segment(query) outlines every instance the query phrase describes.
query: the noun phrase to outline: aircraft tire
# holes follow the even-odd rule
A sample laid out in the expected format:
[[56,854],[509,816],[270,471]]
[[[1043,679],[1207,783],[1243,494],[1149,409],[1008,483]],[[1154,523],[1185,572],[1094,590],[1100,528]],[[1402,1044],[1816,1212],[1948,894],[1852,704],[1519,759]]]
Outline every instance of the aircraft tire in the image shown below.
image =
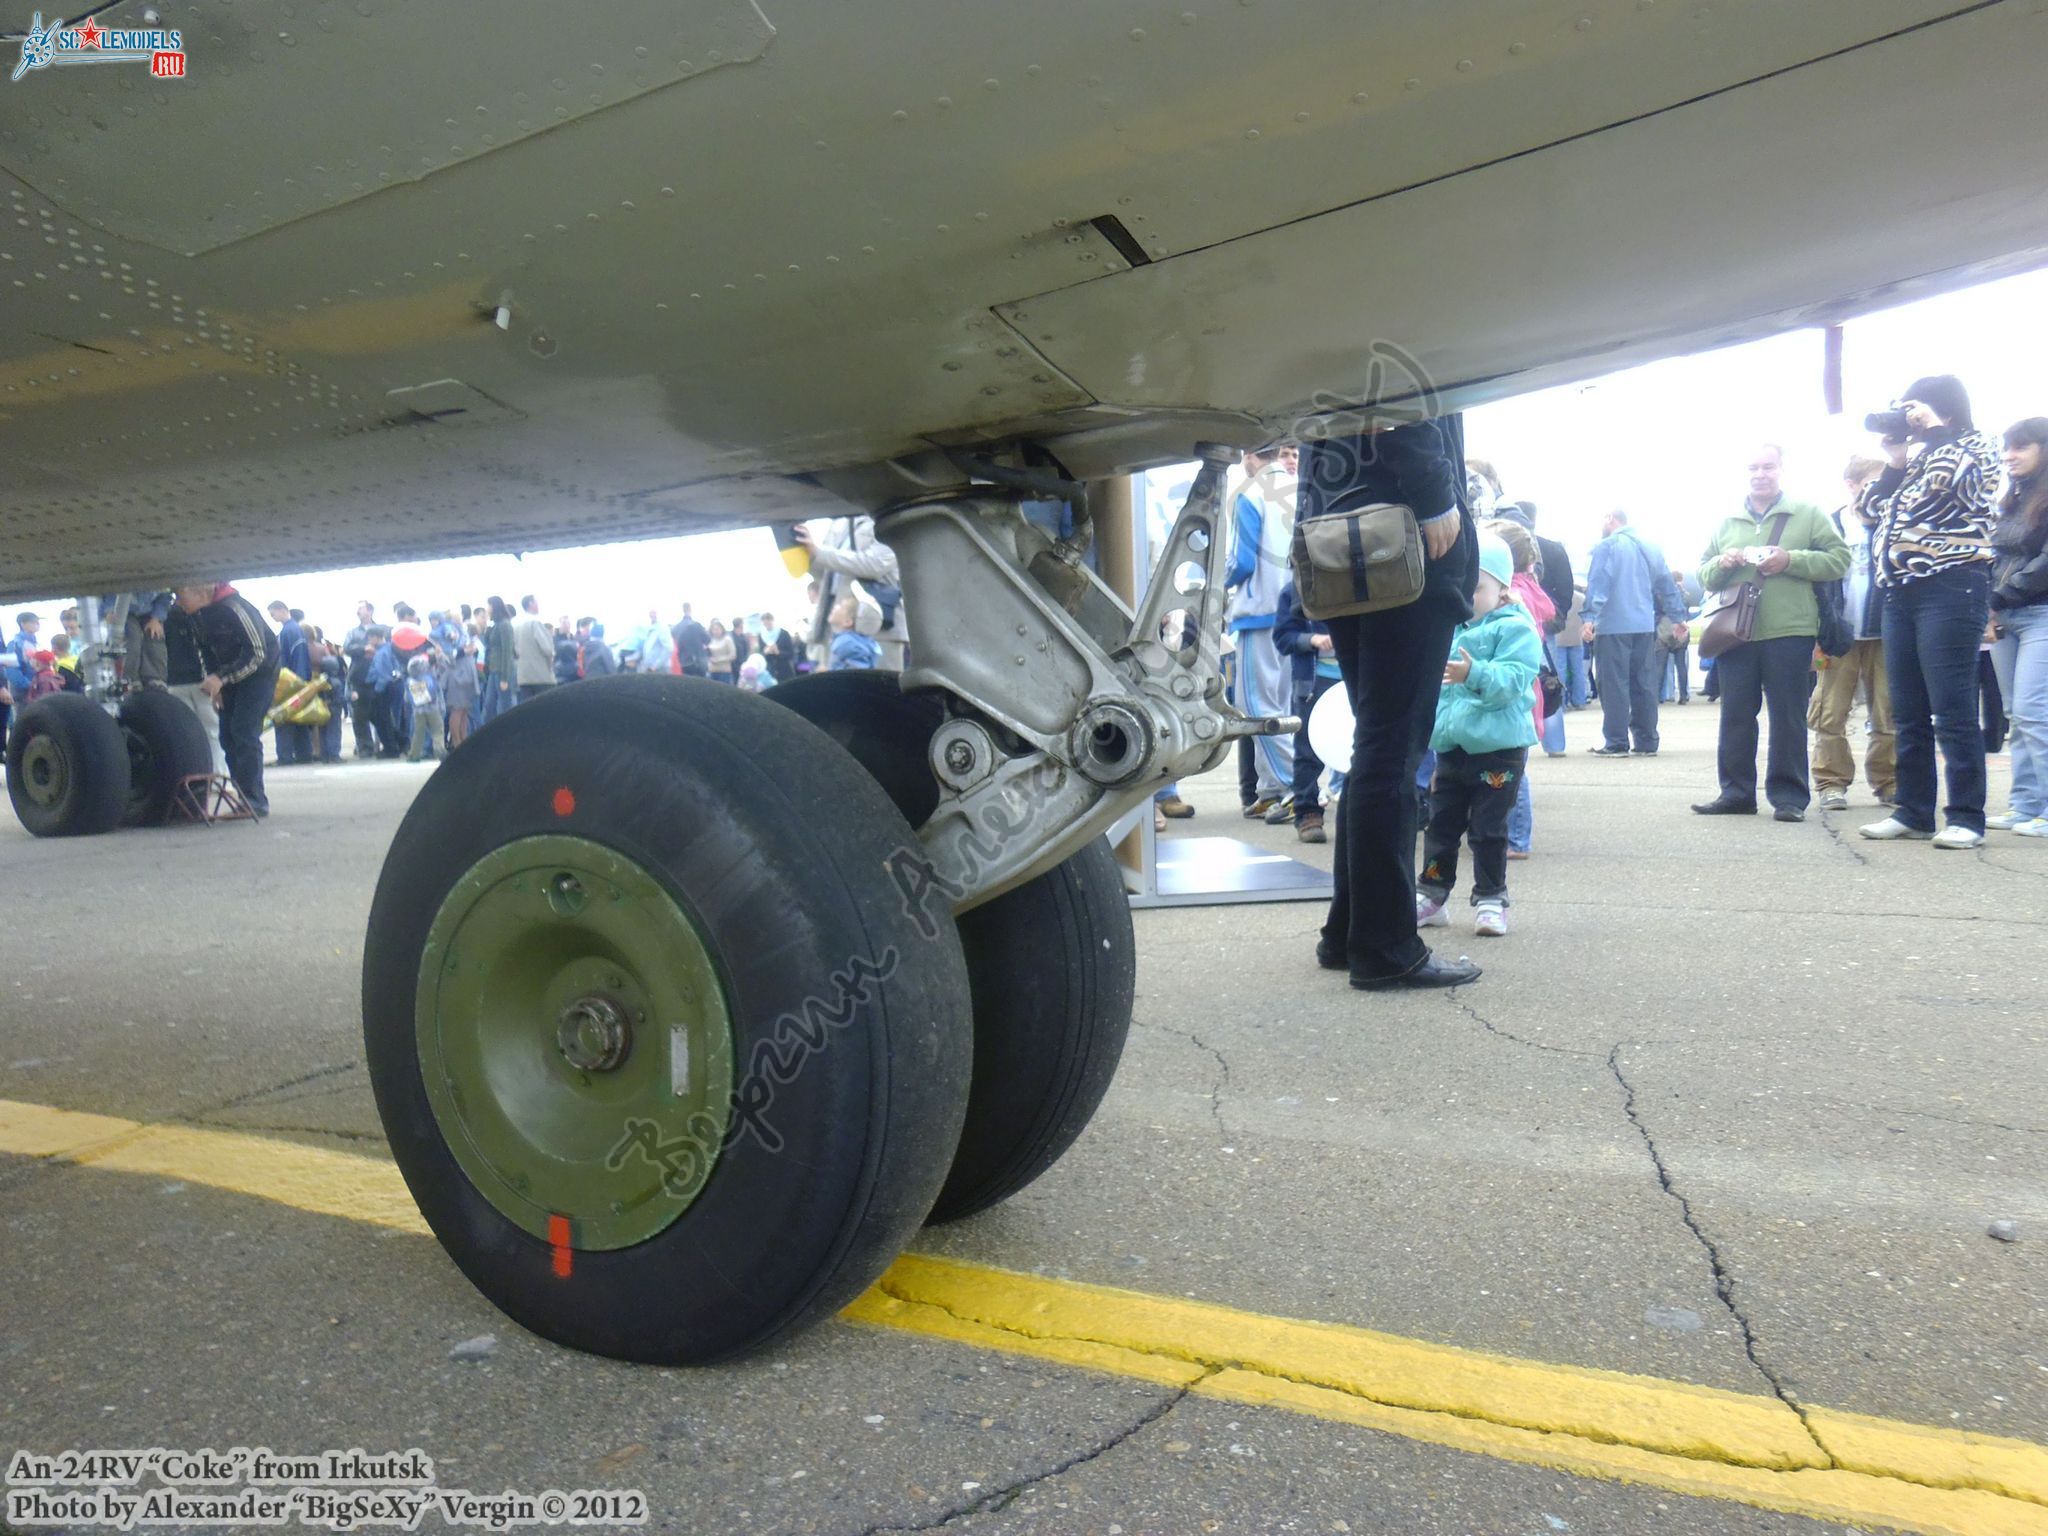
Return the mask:
[[967,1099],[973,1060],[967,971],[950,914],[921,910],[899,884],[900,860],[917,838],[871,778],[813,726],[734,688],[678,677],[617,677],[559,686],[493,722],[424,785],[396,836],[373,899],[363,969],[366,1054],[378,1108],[396,1160],[431,1229],[478,1290],[526,1328],[564,1345],[637,1362],[700,1364],[758,1348],[844,1306],[879,1276],[921,1224],[946,1176]]
[[[974,1008],[974,1072],[965,1125],[944,1187],[927,1220],[933,1225],[970,1216],[1011,1196],[1052,1167],[1086,1128],[1114,1077],[1129,1029],[1134,1001],[1135,947],[1132,921],[1119,867],[1108,842],[1098,839],[1054,869],[958,917]],[[896,675],[877,672],[824,673],[797,678],[765,695],[814,721],[868,768],[913,826],[928,818],[939,794],[924,748],[943,715],[935,700],[901,692]]]
[[212,750],[204,728],[187,704],[165,692],[152,689],[130,694],[122,704],[118,720],[129,761],[129,786],[122,824],[133,827],[159,826],[167,820],[174,796],[184,778],[213,772]]
[[7,783],[15,814],[30,833],[40,837],[97,835],[118,828],[127,807],[129,784],[128,752],[121,729],[101,706],[79,693],[56,693],[27,704],[17,712],[7,744]]

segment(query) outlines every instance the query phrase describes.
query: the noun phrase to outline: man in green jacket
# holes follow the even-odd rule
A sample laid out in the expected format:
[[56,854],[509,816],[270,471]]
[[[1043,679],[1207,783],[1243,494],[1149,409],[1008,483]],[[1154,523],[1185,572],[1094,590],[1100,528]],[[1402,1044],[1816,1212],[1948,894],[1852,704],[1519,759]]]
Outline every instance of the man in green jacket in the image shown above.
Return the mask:
[[1718,762],[1720,789],[1717,799],[1692,806],[1701,815],[1756,814],[1758,713],[1768,703],[1770,722],[1766,792],[1778,821],[1802,822],[1810,799],[1806,718],[1812,659],[1820,621],[1814,583],[1841,580],[1848,568],[1851,552],[1830,519],[1815,505],[1788,501],[1781,491],[1782,449],[1767,443],[1752,455],[1748,468],[1749,492],[1741,510],[1727,519],[1708,546],[1699,578],[1709,593],[1743,582],[1761,583],[1750,639],[1720,654],[1714,665],[1721,696]]

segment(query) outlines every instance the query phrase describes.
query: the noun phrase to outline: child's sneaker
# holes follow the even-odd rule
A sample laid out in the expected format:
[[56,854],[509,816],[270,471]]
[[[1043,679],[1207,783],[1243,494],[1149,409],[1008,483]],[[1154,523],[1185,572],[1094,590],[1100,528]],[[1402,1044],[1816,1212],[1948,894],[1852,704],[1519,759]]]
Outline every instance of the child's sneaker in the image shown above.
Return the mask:
[[1497,901],[1484,901],[1477,904],[1474,921],[1474,932],[1477,936],[1492,937],[1505,937],[1508,933],[1508,923],[1504,905]]
[[1443,899],[1435,898],[1419,890],[1416,895],[1416,928],[1449,926],[1450,920]]

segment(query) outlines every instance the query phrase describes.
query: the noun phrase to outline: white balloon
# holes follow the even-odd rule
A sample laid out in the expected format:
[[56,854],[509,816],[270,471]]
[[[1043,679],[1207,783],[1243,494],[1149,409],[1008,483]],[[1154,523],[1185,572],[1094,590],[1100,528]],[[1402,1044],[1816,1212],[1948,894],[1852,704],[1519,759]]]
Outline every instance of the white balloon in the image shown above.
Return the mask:
[[1316,756],[1333,772],[1348,772],[1352,753],[1355,717],[1345,687],[1340,683],[1325,691],[1312,710],[1307,723],[1309,743]]

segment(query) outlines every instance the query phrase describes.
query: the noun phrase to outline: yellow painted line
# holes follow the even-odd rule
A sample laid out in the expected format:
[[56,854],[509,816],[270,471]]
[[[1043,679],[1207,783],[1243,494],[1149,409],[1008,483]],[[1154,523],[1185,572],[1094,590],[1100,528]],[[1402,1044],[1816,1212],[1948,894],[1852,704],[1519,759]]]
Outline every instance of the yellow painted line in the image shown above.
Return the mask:
[[[1949,1536],[2048,1536],[2048,1446],[1810,1407],[1805,1423],[1780,1400],[1637,1376],[1498,1356],[1343,1326],[1259,1315],[1217,1305],[1016,1274],[907,1254],[844,1315],[857,1321],[1179,1388],[1206,1398],[1284,1409],[1486,1456],[1819,1518]],[[0,1152],[190,1181],[341,1218],[414,1233],[427,1230],[390,1161],[232,1132],[170,1124],[153,1125],[0,1100]]]
[[1780,1400],[1612,1372],[1501,1357],[1342,1326],[1271,1317],[1210,1304],[1001,1272],[906,1254],[847,1317],[1017,1354],[1184,1386],[1194,1395],[1301,1412],[1473,1453],[1820,1518],[1953,1536],[2048,1536],[2048,1446],[1818,1409],[1806,1413],[1833,1463]]
[[0,1099],[0,1152],[58,1159],[85,1166],[186,1180],[326,1215],[426,1235],[430,1232],[393,1162],[235,1132],[166,1123],[146,1124]]

